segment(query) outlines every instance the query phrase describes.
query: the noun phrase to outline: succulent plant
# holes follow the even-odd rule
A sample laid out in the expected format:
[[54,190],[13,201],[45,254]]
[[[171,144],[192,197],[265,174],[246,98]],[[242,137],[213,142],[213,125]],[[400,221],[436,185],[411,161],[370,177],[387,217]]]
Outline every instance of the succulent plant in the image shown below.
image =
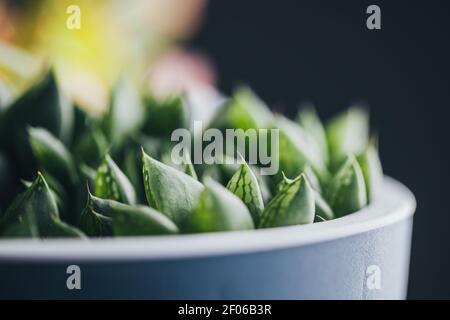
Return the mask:
[[238,165],[193,163],[189,153],[185,153],[183,165],[171,163],[168,153],[173,145],[170,139],[170,131],[182,127],[190,129],[190,106],[181,94],[162,100],[148,93],[142,94],[127,79],[120,80],[112,93],[108,111],[102,116],[95,116],[72,104],[60,91],[53,73],[49,71],[19,97],[0,109],[0,238],[99,237],[159,235],[256,229],[315,223],[341,217],[363,208],[376,198],[382,178],[382,172],[376,143],[369,139],[368,114],[364,109],[352,107],[324,127],[313,107],[307,107],[299,112],[298,122],[273,113],[249,88],[238,89],[219,109],[208,126],[223,130],[227,128],[261,130],[267,128],[279,128],[279,172],[271,177],[258,174],[258,164],[249,164],[242,156]]

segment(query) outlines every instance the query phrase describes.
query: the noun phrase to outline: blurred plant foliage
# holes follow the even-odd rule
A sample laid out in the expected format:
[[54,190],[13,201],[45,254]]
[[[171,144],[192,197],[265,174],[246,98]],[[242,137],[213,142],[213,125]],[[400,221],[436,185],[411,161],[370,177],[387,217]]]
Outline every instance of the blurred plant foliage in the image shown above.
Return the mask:
[[194,164],[187,154],[184,166],[173,165],[168,154],[172,146],[169,136],[171,129],[183,127],[190,129],[190,106],[183,95],[160,100],[148,92],[140,92],[126,77],[119,80],[110,94],[109,109],[102,117],[85,112],[64,96],[53,72],[49,71],[37,79],[33,85],[1,108],[0,121],[0,235],[7,238],[20,237],[87,237],[157,235],[183,233],[246,230],[312,223],[341,217],[363,208],[376,196],[382,176],[375,139],[369,140],[368,116],[365,110],[353,106],[323,126],[313,108],[301,109],[297,122],[275,114],[248,88],[238,89],[217,111],[209,127],[245,129],[280,128],[279,173],[273,176],[260,176],[254,165]]

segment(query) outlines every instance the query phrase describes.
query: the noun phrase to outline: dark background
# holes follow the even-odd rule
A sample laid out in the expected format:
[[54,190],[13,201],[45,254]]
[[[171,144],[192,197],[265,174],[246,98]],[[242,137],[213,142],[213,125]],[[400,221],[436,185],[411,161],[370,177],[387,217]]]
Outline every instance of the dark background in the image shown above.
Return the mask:
[[[247,83],[272,107],[293,116],[300,101],[308,100],[314,103],[323,119],[327,119],[353,102],[363,100],[370,106],[372,126],[380,135],[380,150],[385,172],[408,185],[417,197],[418,205],[415,220],[410,278],[409,298],[450,298],[450,259],[449,160],[450,57],[450,6],[448,1],[314,1],[212,0],[209,5],[204,25],[190,46],[207,52],[215,64],[219,75],[221,90],[229,94],[233,87],[241,82]],[[366,9],[372,3],[381,7],[382,30],[367,30],[366,25]]]

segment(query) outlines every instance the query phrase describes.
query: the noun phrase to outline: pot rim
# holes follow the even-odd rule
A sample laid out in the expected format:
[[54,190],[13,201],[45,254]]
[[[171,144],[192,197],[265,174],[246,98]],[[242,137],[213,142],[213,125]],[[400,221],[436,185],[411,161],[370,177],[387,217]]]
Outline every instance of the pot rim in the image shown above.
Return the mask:
[[93,239],[86,240],[60,239],[38,240],[40,239],[0,240],[0,261],[75,261],[95,262],[99,261],[160,260],[231,255],[276,250],[308,245],[334,240],[367,232],[394,224],[413,216],[416,206],[416,201],[411,191],[402,184],[391,178],[385,177],[380,193],[375,201],[365,208],[349,215],[329,221],[312,224],[253,230],[180,235]]

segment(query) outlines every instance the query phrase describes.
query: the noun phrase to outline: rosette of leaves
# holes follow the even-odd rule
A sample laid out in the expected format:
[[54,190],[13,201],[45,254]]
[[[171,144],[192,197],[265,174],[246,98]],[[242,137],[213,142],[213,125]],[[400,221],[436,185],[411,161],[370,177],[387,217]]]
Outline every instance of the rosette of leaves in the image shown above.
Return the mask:
[[143,236],[246,230],[317,223],[341,217],[361,209],[376,199],[383,177],[376,139],[369,139],[368,114],[363,108],[353,107],[334,118],[324,127],[313,107],[309,106],[300,111],[296,122],[272,113],[265,103],[248,88],[239,88],[219,109],[209,126],[220,129],[279,129],[279,149],[273,161],[279,161],[280,172],[272,176],[261,176],[260,164],[246,163],[244,158],[235,159],[227,154],[226,164],[193,164],[189,152],[185,152],[183,164],[174,164],[171,159],[172,143],[170,139],[171,132],[178,128],[190,128],[190,106],[181,94],[160,100],[150,93],[141,94],[126,77],[118,82],[111,92],[107,110],[103,115],[93,115],[68,101],[59,90],[57,80],[50,70],[20,95],[1,107],[0,116],[0,236],[4,238],[101,237]]

